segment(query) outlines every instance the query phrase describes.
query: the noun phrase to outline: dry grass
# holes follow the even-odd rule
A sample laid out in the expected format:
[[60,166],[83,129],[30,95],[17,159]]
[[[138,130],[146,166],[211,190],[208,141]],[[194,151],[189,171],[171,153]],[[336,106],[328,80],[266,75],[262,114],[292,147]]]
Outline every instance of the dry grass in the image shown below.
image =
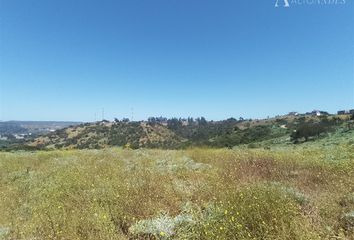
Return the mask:
[[260,150],[193,149],[182,151],[152,150],[125,150],[112,148],[101,150],[73,150],[65,151],[0,153],[0,238],[9,239],[336,239],[353,239],[353,220],[350,215],[354,208],[354,149],[344,146],[333,151],[324,149],[289,149],[273,151]]

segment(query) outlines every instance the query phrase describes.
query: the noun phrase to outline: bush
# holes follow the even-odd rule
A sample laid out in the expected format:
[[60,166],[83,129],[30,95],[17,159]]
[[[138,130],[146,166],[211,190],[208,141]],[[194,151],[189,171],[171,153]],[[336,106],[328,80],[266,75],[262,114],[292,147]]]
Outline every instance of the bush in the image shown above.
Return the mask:
[[321,123],[312,123],[306,122],[308,123],[303,123],[298,126],[291,135],[291,139],[295,142],[297,142],[304,137],[305,141],[308,141],[310,137],[320,137],[320,134],[327,132],[330,128],[325,124]]
[[185,230],[193,233],[194,239],[289,239],[319,239],[319,237],[311,227],[310,223],[300,212],[298,203],[286,194],[280,189],[275,187],[262,185],[242,189],[236,192],[231,191],[226,194],[222,200],[200,211],[198,215],[193,219],[198,219],[195,225],[189,227]]

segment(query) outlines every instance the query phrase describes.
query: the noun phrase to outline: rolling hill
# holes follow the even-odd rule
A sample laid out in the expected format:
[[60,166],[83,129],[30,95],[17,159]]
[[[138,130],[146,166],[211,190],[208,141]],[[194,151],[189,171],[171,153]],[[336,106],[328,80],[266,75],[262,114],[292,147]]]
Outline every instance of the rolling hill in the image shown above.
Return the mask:
[[306,142],[321,139],[331,135],[345,133],[353,129],[353,122],[350,115],[344,116],[333,115],[331,116],[319,116],[303,115],[297,116],[286,115],[273,118],[258,120],[237,120],[232,118],[221,121],[207,121],[203,118],[185,120],[183,119],[171,119],[160,121],[155,120],[131,122],[126,120],[110,122],[105,120],[100,122],[80,124],[57,130],[29,140],[25,144],[26,146],[38,149],[97,149],[112,146],[117,146],[133,148],[151,148],[176,149],[196,146],[223,147],[246,146],[251,148],[256,147],[262,147],[267,148],[271,146]]

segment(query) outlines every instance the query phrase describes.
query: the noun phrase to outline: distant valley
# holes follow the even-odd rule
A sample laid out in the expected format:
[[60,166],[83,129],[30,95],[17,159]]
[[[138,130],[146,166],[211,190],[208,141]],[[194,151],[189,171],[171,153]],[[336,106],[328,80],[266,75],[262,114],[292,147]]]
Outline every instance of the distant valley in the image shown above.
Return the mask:
[[31,135],[35,135],[44,134],[49,132],[53,132],[56,130],[67,127],[77,125],[82,123],[80,122],[75,122],[55,121],[0,121],[0,136],[4,137],[10,135],[16,136],[16,135],[20,136]]

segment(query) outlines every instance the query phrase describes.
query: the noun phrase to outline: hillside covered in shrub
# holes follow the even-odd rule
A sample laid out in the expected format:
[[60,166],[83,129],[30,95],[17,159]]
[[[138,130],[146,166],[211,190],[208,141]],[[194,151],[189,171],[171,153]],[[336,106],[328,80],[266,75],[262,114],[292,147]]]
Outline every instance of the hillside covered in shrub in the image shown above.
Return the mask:
[[286,115],[261,120],[241,119],[237,120],[233,118],[221,121],[208,121],[204,118],[186,119],[149,118],[148,121],[130,121],[126,119],[109,122],[105,120],[98,122],[81,124],[57,130],[40,136],[28,137],[24,139],[0,140],[0,149],[5,151],[14,150],[63,149],[98,149],[112,146],[134,148],[132,149],[145,148],[178,149],[184,149],[190,147],[207,147],[220,148],[247,147],[251,148],[260,147],[268,148],[283,145],[301,144],[320,141],[333,135],[340,136],[350,135],[354,130],[354,116],[348,115],[314,116],[309,115],[297,116]]
[[247,120],[241,119],[237,120],[233,118],[221,121],[208,121],[204,118],[191,119],[193,118],[183,119],[149,118],[148,121],[129,121],[128,119],[118,120],[111,122],[103,120],[99,122],[82,124],[62,129],[22,142],[9,149],[97,149],[114,146],[133,148],[133,149],[142,148],[181,149],[189,147],[212,147],[221,148],[226,147],[231,148],[237,146],[246,146],[252,148],[260,146],[267,148],[276,145],[283,144],[301,144],[306,142],[317,141],[335,134],[346,134],[351,132],[354,128],[353,116],[348,115],[344,116],[287,116],[258,120]]

